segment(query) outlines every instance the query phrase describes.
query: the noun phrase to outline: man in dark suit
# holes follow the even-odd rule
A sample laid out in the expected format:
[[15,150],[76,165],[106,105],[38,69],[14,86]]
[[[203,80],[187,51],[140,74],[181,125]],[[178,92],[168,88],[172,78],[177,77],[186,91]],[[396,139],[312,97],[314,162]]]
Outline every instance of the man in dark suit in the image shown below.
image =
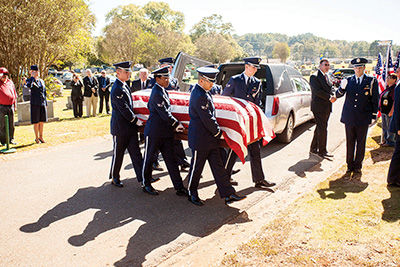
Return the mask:
[[183,125],[171,114],[171,106],[169,96],[165,88],[169,85],[169,74],[168,67],[164,67],[153,71],[156,82],[152,90],[148,103],[148,107],[150,114],[145,126],[144,132],[145,140],[145,145],[144,162],[142,171],[143,181],[143,192],[153,195],[159,195],[158,191],[151,186],[152,170],[152,165],[154,162],[157,155],[156,151],[160,151],[164,159],[171,179],[177,195],[182,196],[187,196],[187,190],[183,185],[182,179],[180,175],[177,159],[174,150],[174,132],[182,132],[184,129]]
[[133,92],[150,88],[150,80],[148,77],[148,70],[144,68],[143,68],[139,70],[139,79],[133,81],[131,87],[131,91]]
[[99,109],[99,113],[102,113],[103,109],[103,102],[105,102],[106,110],[106,111],[108,115],[110,111],[109,100],[110,93],[109,89],[111,82],[110,83],[110,78],[106,76],[106,71],[104,70],[101,71],[101,75],[102,76],[98,77],[99,91],[100,104]]
[[84,101],[88,118],[91,114],[91,108],[93,111],[93,116],[96,116],[97,105],[98,101],[98,89],[99,87],[97,79],[93,77],[92,73],[90,69],[86,69],[86,76],[83,80],[84,88],[84,92],[83,97],[84,95]]
[[219,140],[222,136],[222,132],[215,117],[215,109],[210,91],[215,81],[218,70],[213,68],[203,67],[196,70],[199,74],[199,82],[194,87],[190,97],[189,108],[190,121],[188,135],[189,146],[192,150],[193,155],[189,175],[189,194],[188,198],[190,202],[199,206],[203,205],[203,201],[198,197],[198,187],[200,179],[206,160],[208,161],[214,177],[220,196],[225,199],[226,204],[244,199],[246,197],[238,196],[229,181],[230,176],[224,167],[219,149]]
[[366,139],[368,131],[368,127],[372,120],[372,119],[376,119],[376,114],[378,110],[379,95],[378,88],[378,84],[375,78],[365,74],[365,65],[368,61],[364,58],[356,58],[351,61],[351,63],[354,67],[355,75],[342,80],[339,88],[336,92],[336,97],[343,97],[346,93],[346,97],[340,121],[345,124],[346,136],[346,156],[347,170],[346,175],[350,175],[352,172],[356,174],[361,174],[362,163],[364,158],[365,152]]
[[395,98],[394,103],[393,116],[390,125],[390,132],[395,133],[396,137],[395,149],[390,163],[388,175],[387,180],[389,186],[400,187],[400,68],[397,68],[396,72],[397,78],[398,76],[398,81],[395,88]]
[[329,117],[332,110],[332,103],[335,101],[334,92],[332,85],[327,74],[329,70],[330,65],[328,59],[321,59],[318,71],[314,74],[310,76],[310,84],[312,93],[311,110],[313,112],[316,123],[316,127],[314,132],[314,136],[311,144],[310,153],[319,155],[324,158],[328,157],[332,157],[332,155],[328,154],[326,147],[327,145],[327,129]]
[[113,136],[113,155],[109,179],[112,179],[112,184],[118,187],[124,186],[120,180],[120,171],[122,164],[125,151],[127,149],[131,158],[138,182],[141,183],[143,179],[141,170],[142,168],[142,156],[140,152],[137,127],[142,125],[141,121],[135,116],[133,109],[133,102],[130,90],[126,83],[131,74],[131,61],[113,64],[115,65],[117,74],[117,78],[111,90],[111,103],[112,107],[111,126],[111,133]]
[[[236,97],[252,102],[260,106],[261,104],[261,94],[260,90],[261,84],[260,80],[254,76],[260,66],[261,58],[259,57],[249,57],[243,59],[245,63],[245,71],[242,73],[231,77],[223,91],[222,95]],[[248,149],[250,157],[252,179],[255,184],[255,187],[270,187],[275,185],[275,183],[265,180],[261,162],[260,146],[260,142],[255,142],[248,145]],[[228,154],[226,166],[229,175],[231,175],[234,164],[238,156],[231,150],[230,150]]]

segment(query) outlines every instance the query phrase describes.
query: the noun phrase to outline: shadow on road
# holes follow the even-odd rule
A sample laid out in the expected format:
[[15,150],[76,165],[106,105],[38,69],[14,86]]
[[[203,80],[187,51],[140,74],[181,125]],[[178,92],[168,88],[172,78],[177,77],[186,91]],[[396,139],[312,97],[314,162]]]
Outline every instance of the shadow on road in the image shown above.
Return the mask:
[[[37,222],[27,224],[19,228],[22,232],[29,233],[37,232],[49,226],[55,222],[91,209],[97,209],[93,219],[87,225],[83,232],[69,237],[68,242],[73,246],[78,247],[83,246],[103,233],[122,226],[137,220],[143,223],[130,239],[126,249],[126,256],[114,263],[117,266],[140,266],[146,259],[146,255],[152,251],[174,240],[185,233],[193,236],[204,237],[216,230],[223,225],[236,218],[232,223],[243,223],[249,221],[246,212],[232,207],[226,206],[219,196],[215,196],[205,201],[205,206],[197,207],[188,202],[187,198],[177,196],[173,187],[161,192],[159,196],[151,196],[143,193],[133,178],[124,181],[126,188],[115,188],[107,182],[98,187],[89,187],[80,189],[70,198],[54,207],[39,218]],[[255,188],[249,188],[239,193],[246,194],[253,192]]]
[[380,147],[378,148],[370,151],[372,162],[374,163],[390,160],[392,156],[394,149],[393,147]]
[[314,172],[319,172],[323,171],[321,168],[321,164],[322,158],[321,158],[317,156],[310,155],[308,159],[305,159],[301,160],[294,165],[290,167],[289,168],[288,170],[295,173],[298,176],[303,178],[306,177],[305,171]]
[[351,177],[345,174],[341,178],[329,182],[329,188],[321,189],[317,190],[317,191],[322,199],[328,198],[335,199],[342,199],[346,198],[346,193],[359,193],[363,191],[368,187],[368,183],[361,182],[361,174],[355,174]]
[[383,200],[382,203],[384,210],[382,214],[382,219],[388,222],[395,222],[399,220],[400,220],[400,188],[396,187],[388,187],[388,191],[389,191],[391,195],[390,198]]

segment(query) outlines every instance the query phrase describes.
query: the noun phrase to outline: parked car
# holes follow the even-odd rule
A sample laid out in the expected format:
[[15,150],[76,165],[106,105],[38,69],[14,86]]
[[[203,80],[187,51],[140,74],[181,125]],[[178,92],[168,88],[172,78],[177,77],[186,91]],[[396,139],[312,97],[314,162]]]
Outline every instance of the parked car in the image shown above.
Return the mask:
[[59,79],[62,83],[63,84],[67,87],[65,88],[71,88],[71,83],[73,75],[71,72],[64,72],[60,78]]
[[[313,119],[313,114],[311,111],[311,89],[309,84],[303,77],[301,73],[288,65],[280,64],[261,64],[261,68],[257,72],[255,76],[261,80],[262,108],[264,112],[272,124],[274,132],[277,134],[277,139],[283,143],[287,143],[291,142],[294,128],[305,122]],[[244,63],[226,63],[219,66],[220,71],[217,77],[216,83],[222,85],[223,89],[228,82],[231,76],[244,72]]]

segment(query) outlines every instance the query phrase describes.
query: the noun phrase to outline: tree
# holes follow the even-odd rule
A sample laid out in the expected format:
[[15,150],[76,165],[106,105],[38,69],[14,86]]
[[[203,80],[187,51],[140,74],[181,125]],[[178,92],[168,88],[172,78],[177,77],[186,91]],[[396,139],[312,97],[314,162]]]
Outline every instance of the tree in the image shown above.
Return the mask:
[[106,16],[108,23],[104,30],[104,38],[99,41],[99,54],[101,59],[106,62],[110,63],[121,60],[129,60],[149,66],[155,64],[159,58],[164,57],[175,56],[180,51],[190,53],[194,52],[195,48],[189,37],[182,32],[184,25],[184,17],[182,13],[171,10],[168,4],[161,2],[150,2],[141,8],[135,5],[120,6],[112,10]]
[[206,35],[203,35],[198,38],[195,43],[196,49],[195,55],[200,58],[215,63],[222,63],[227,61],[238,57],[242,55],[243,53],[241,49],[233,39],[228,39],[224,36],[220,34],[210,34]]
[[287,58],[289,57],[290,53],[290,49],[287,43],[279,42],[281,43],[276,43],[273,50],[273,56],[276,58],[280,58],[280,59],[282,63],[285,63]]
[[227,35],[231,36],[231,35],[233,31],[233,27],[231,23],[224,23],[221,15],[213,14],[211,16],[205,17],[202,18],[201,21],[195,24],[190,31],[190,37],[192,38],[193,42],[197,40],[201,35],[220,34],[225,36]]
[[90,12],[85,0],[72,0],[68,1],[56,0],[39,0],[33,1],[13,0],[3,1],[0,6],[0,12],[4,22],[0,28],[0,65],[5,66],[8,68],[14,80],[18,84],[22,74],[27,73],[28,67],[33,64],[38,64],[43,77],[47,75],[47,68],[57,62],[66,61],[72,61],[84,53],[87,48],[86,44],[90,38],[90,31],[93,27],[94,22],[94,18]]

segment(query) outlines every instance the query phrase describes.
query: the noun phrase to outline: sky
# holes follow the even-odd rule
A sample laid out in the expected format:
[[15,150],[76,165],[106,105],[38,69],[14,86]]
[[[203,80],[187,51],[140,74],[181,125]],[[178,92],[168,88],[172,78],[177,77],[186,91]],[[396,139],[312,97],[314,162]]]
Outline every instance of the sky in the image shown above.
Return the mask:
[[[317,36],[335,40],[359,41],[392,40],[396,44],[400,45],[400,31],[396,31],[395,26],[399,27],[399,18],[400,0],[337,0],[333,1],[321,0],[205,0],[198,1],[186,0],[165,0],[161,2],[167,2],[172,10],[183,12],[185,19],[185,32],[189,34],[190,28],[204,17],[214,14],[222,15],[223,21],[232,23],[235,33],[239,35],[247,33],[269,33],[269,32],[286,34],[290,36],[310,32]],[[97,20],[95,34],[100,36],[105,25],[105,15],[112,9],[120,5],[134,4],[141,7],[150,1],[143,0],[90,0],[89,5]]]

